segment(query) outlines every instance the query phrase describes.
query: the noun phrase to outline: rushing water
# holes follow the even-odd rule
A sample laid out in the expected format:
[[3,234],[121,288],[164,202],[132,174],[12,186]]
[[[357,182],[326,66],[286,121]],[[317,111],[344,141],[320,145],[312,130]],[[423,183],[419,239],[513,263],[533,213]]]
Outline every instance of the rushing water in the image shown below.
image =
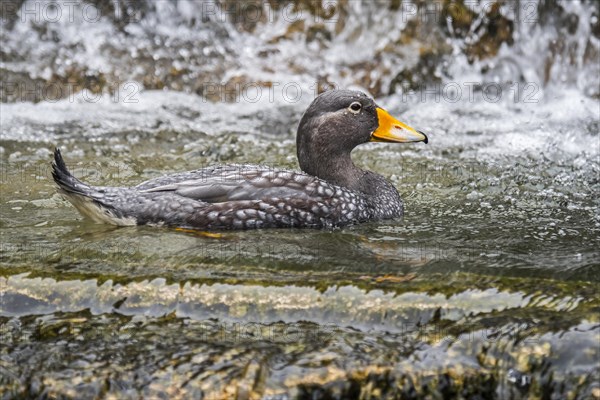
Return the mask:
[[[409,11],[350,1],[331,26],[315,18],[301,30],[279,12],[249,27],[231,17],[222,21],[191,1],[147,3],[140,21],[62,19],[57,23],[4,20],[1,79],[20,88],[68,75],[69,67],[116,80],[102,90],[62,92],[62,99],[6,88],[0,106],[1,147],[0,348],[0,397],[18,396],[219,398],[418,398],[428,394],[436,398],[600,398],[599,369],[600,152],[597,62],[597,7],[588,2],[563,2],[562,13],[534,9],[546,22],[526,25],[529,2],[502,11],[515,25],[513,45],[502,44],[495,56],[469,63],[469,44],[473,39],[452,28],[445,42],[452,56],[439,60],[441,67],[415,79],[414,93],[392,90],[397,72],[417,62],[418,46],[392,47],[408,29],[422,46],[430,22],[411,28]],[[49,172],[52,148],[58,145],[75,176],[95,185],[132,185],[163,174],[227,162],[250,162],[297,169],[294,138],[297,122],[320,84],[329,82],[371,90],[380,105],[430,136],[430,145],[368,144],[352,153],[356,163],[387,176],[404,196],[406,211],[404,219],[331,230],[271,230],[206,234],[148,227],[115,228],[86,222],[55,191]],[[36,1],[15,2],[17,10],[35,10]],[[234,86],[238,82],[263,82],[243,90]],[[159,90],[158,79],[170,90]],[[171,68],[185,72],[168,75]]]

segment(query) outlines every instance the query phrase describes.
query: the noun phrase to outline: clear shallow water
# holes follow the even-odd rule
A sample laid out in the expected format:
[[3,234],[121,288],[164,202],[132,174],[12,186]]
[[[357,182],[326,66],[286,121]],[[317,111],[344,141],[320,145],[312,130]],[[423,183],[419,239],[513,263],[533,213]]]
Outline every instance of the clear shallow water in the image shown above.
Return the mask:
[[278,103],[244,107],[204,103],[198,96],[163,92],[143,92],[135,106],[110,103],[2,104],[2,240],[0,272],[1,303],[3,395],[14,393],[76,395],[156,396],[166,391],[176,398],[202,394],[207,398],[283,395],[301,397],[316,390],[343,398],[367,393],[410,397],[436,393],[466,397],[466,392],[499,397],[537,395],[550,392],[560,397],[588,398],[597,392],[599,323],[597,290],[599,262],[598,163],[596,102],[582,97],[569,111],[573,100],[558,100],[512,110],[484,102],[458,105],[414,104],[408,109],[388,98],[378,102],[430,134],[430,145],[371,145],[355,150],[355,161],[390,178],[406,199],[405,219],[366,224],[332,231],[290,230],[223,232],[216,236],[147,227],[115,228],[86,222],[56,194],[49,175],[50,149],[58,144],[75,175],[96,185],[131,185],[164,173],[196,168],[219,162],[251,162],[296,169],[293,125],[306,105]]

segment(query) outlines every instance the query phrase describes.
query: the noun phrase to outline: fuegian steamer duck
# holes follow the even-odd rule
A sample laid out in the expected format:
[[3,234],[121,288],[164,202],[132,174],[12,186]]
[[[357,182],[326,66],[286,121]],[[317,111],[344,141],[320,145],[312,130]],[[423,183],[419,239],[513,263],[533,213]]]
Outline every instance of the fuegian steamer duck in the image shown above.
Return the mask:
[[95,187],[77,180],[68,170],[59,150],[55,149],[52,175],[60,191],[83,215],[97,222],[123,226],[132,225],[160,225],[205,230],[301,227],[312,228],[337,227],[356,223],[396,218],[403,215],[403,203],[396,188],[381,175],[360,168],[352,162],[351,153],[355,147],[368,142],[428,142],[427,136],[392,117],[369,97],[361,92],[345,90],[331,90],[316,97],[302,117],[297,132],[297,154],[301,172],[256,165],[221,165],[168,175],[147,181],[133,187]]

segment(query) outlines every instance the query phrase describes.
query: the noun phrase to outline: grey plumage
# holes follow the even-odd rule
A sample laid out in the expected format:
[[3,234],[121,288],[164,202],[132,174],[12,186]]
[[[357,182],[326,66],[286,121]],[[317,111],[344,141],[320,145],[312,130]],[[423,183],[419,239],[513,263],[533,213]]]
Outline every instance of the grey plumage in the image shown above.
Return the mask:
[[[144,182],[134,187],[94,187],[81,182],[70,174],[58,149],[54,152],[53,175],[61,193],[83,214],[99,222],[121,225],[149,224],[208,229],[234,229],[300,227],[321,228],[401,216],[403,211],[402,201],[396,189],[381,176],[356,167],[350,159],[350,152],[356,145],[369,141],[370,135],[377,127],[376,106],[372,100],[358,92],[337,91],[332,95],[321,95],[305,113],[298,129],[298,154],[303,172],[274,169],[258,165],[223,165],[169,175]],[[343,110],[356,99],[364,104],[364,118],[349,117]]]

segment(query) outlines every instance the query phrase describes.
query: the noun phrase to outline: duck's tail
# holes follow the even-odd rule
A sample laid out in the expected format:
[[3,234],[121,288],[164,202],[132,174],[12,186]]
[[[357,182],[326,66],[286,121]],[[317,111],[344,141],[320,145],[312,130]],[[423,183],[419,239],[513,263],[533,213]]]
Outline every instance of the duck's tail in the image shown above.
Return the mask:
[[58,186],[60,192],[66,195],[72,194],[90,197],[93,192],[92,187],[82,182],[73,176],[68,169],[63,159],[59,148],[55,148],[54,155],[54,159],[52,165],[52,175],[55,182]]
[[[58,186],[58,190],[68,201],[74,205],[81,214],[97,222],[118,225],[135,225],[135,219],[125,217],[122,212],[115,207],[114,202],[114,196],[107,196],[106,188],[99,188],[91,186],[75,178],[68,169],[62,157],[60,150],[57,147],[54,152],[54,159],[52,165],[52,175],[55,182]],[[118,188],[114,188],[114,193],[118,193]]]

